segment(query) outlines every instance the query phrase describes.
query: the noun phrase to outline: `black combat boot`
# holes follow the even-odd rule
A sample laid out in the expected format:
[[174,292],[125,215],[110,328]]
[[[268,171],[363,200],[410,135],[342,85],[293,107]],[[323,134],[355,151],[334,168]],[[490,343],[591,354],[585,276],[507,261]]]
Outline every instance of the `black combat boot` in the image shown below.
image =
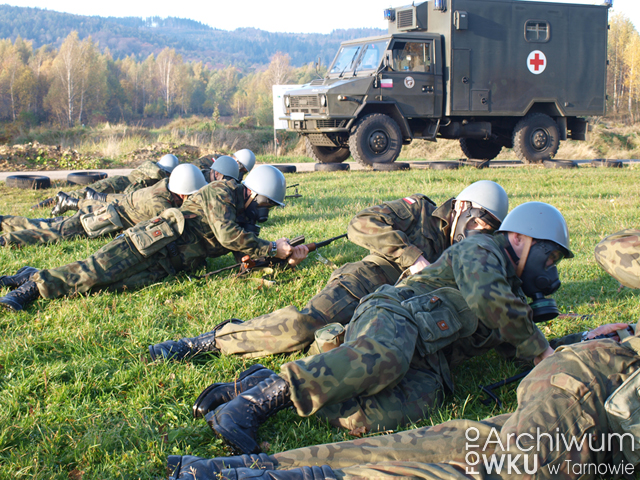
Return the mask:
[[337,480],[333,471],[328,465],[308,467],[300,467],[289,470],[276,470],[268,468],[262,468],[259,463],[255,468],[240,467],[219,469],[219,463],[212,462],[222,461],[226,464],[227,460],[245,458],[249,459],[256,456],[230,457],[210,460],[192,456],[174,457],[169,457],[169,468],[175,469],[169,480],[272,480]]
[[211,411],[232,400],[239,394],[253,387],[271,375],[276,373],[257,363],[240,374],[236,381],[227,383],[215,383],[206,388],[198,397],[192,408],[193,418],[201,418]]
[[[207,459],[195,456],[178,456],[172,455],[168,457],[168,469],[173,472],[172,478],[189,478],[183,475],[192,472],[197,473],[197,478],[221,478],[219,475],[214,477],[215,474],[219,474],[223,470],[227,469],[246,468],[250,468],[266,470],[274,470],[278,463],[272,458],[263,453],[256,455],[244,455],[229,457],[222,457]],[[204,477],[209,474],[211,477]]]
[[97,192],[94,190],[86,186],[85,191],[85,198],[90,200],[94,200],[103,202],[107,202],[107,194]]
[[56,196],[56,203],[54,207],[51,212],[51,216],[57,216],[62,214],[68,211],[75,211],[79,210],[78,204],[79,200],[70,196],[63,192],[58,192]]
[[3,297],[0,297],[0,304],[6,307],[17,311],[25,309],[28,305],[39,298],[40,298],[40,293],[35,282],[31,281],[27,281],[19,287]]
[[26,266],[21,268],[13,275],[6,275],[0,276],[0,286],[6,286],[12,288],[16,288],[22,285],[30,279],[33,274],[37,273],[40,270],[34,267]]
[[212,412],[208,413],[205,418],[210,427],[230,445],[241,452],[247,454],[260,452],[260,449],[255,438],[258,427],[267,419],[279,411],[292,405],[290,398],[288,383],[282,378],[274,374],[258,384]]
[[193,356],[199,353],[210,352],[219,353],[219,349],[215,348],[215,333],[222,327],[230,322],[235,324],[242,323],[242,320],[236,319],[229,319],[219,324],[211,331],[192,338],[186,338],[176,341],[170,340],[154,345],[149,345],[149,352],[153,360],[159,359],[166,360],[182,360]]

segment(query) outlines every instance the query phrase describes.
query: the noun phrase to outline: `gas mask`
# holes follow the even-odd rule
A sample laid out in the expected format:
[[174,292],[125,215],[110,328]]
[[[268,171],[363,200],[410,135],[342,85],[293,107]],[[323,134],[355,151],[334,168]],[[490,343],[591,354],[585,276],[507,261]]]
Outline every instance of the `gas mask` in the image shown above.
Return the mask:
[[268,219],[269,211],[274,205],[267,197],[260,195],[252,194],[245,206],[245,214],[249,220],[258,223],[265,223]]
[[[459,242],[475,234],[482,233],[489,233],[500,228],[500,222],[492,215],[479,205],[475,203],[469,202],[471,206],[465,210],[461,211],[457,210],[452,222],[451,231],[451,244]],[[490,230],[472,230],[469,228],[476,225],[469,224],[476,219],[480,219],[490,226]]]
[[525,264],[520,276],[523,292],[532,299],[530,306],[533,311],[533,321],[537,323],[550,320],[560,315],[554,299],[544,297],[557,291],[561,284],[557,269],[557,263],[564,258],[564,254],[558,245],[554,242],[546,240],[537,240],[529,249]]

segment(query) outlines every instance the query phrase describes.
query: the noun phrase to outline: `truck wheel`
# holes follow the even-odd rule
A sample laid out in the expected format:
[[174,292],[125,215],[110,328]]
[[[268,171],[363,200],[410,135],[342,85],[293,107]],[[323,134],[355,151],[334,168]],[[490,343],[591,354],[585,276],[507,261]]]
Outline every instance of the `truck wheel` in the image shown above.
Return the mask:
[[363,117],[356,126],[354,131],[349,138],[349,145],[351,154],[355,160],[362,164],[370,166],[375,163],[391,163],[395,161],[399,155],[402,147],[402,134],[400,129],[396,122],[388,116],[383,114],[370,114]]
[[462,151],[468,159],[485,160],[493,160],[501,152],[502,146],[490,140],[486,140],[469,138],[462,138],[459,140]]
[[559,131],[558,126],[552,118],[545,114],[537,113],[528,115],[518,122],[514,130],[513,139],[513,147],[516,154],[523,163],[541,163],[552,158],[557,153],[559,145]]
[[305,145],[307,156],[319,163],[331,164],[334,163],[342,163],[351,155],[348,147],[329,147],[312,145],[308,137],[305,137]]

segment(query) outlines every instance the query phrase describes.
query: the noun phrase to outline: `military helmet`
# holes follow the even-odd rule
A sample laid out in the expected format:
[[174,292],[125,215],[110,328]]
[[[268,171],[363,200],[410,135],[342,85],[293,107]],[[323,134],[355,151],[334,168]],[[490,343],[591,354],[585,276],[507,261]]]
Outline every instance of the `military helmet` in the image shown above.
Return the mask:
[[503,187],[497,183],[489,180],[482,180],[474,183],[464,189],[455,199],[459,201],[466,201],[474,203],[478,205],[491,214],[501,222],[504,220],[509,208],[509,203],[507,194]]
[[549,204],[541,202],[534,201],[522,204],[513,209],[506,217],[502,223],[499,232],[513,232],[523,234],[539,240],[548,240],[554,242],[564,250],[565,258],[573,258],[573,254],[569,248],[569,234],[566,222],[560,211],[556,208]]
[[190,195],[197,192],[200,188],[204,187],[208,183],[201,171],[195,165],[186,163],[179,165],[174,169],[169,178],[168,188],[172,193],[184,195]]
[[172,154],[165,154],[157,163],[158,166],[169,173],[170,173],[178,166],[179,162],[178,158]]
[[281,171],[271,165],[259,165],[250,172],[242,183],[248,188],[259,195],[263,195],[280,206],[284,206],[284,199],[286,192],[286,181],[284,176]]
[[214,160],[214,162],[211,167],[211,169],[225,176],[231,177],[238,181],[239,177],[239,168],[237,162],[232,157],[224,155],[226,156],[221,156]]
[[241,149],[233,154],[233,156],[239,163],[243,165],[247,172],[250,172],[253,168],[256,162],[256,159],[254,154],[251,150],[247,149]]

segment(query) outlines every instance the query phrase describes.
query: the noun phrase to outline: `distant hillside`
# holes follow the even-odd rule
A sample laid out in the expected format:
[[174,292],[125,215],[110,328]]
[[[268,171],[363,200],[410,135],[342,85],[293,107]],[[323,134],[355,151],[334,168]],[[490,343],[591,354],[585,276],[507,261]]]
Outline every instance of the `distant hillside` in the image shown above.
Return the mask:
[[71,31],[77,30],[81,39],[90,36],[99,43],[101,49],[108,47],[115,59],[134,54],[140,60],[152,53],[156,54],[166,47],[173,48],[187,60],[202,61],[214,67],[219,67],[231,64],[246,67],[268,64],[271,56],[279,51],[289,54],[292,66],[299,66],[314,61],[319,54],[325,65],[332,60],[340,42],[349,39],[384,34],[384,29],[358,29],[336,30],[329,34],[274,33],[252,28],[237,29],[233,31],[214,29],[197,21],[172,17],[167,18],[109,17],[82,16],[41,9],[0,5],[0,38],[10,38],[14,41],[17,36],[32,41],[36,48],[48,44],[58,47]]

